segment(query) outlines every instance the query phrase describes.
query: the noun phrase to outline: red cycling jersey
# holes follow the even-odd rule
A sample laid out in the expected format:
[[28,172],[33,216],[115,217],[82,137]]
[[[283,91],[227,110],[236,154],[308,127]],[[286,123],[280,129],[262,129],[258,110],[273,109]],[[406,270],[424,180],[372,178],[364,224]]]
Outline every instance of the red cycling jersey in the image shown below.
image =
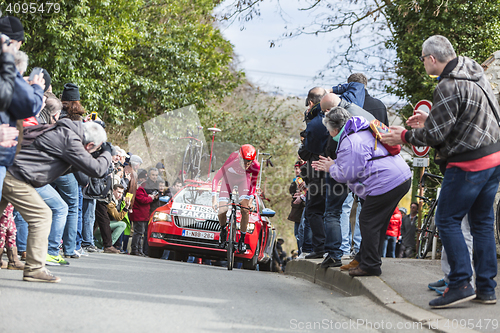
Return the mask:
[[257,179],[260,169],[260,164],[254,159],[246,171],[241,165],[240,162],[239,152],[237,151],[232,153],[221,168],[216,174],[212,182],[212,192],[216,194],[219,182],[222,178],[221,194],[220,197],[228,197],[223,194],[231,192],[234,185],[239,185],[239,195],[246,195],[250,196],[255,194]]

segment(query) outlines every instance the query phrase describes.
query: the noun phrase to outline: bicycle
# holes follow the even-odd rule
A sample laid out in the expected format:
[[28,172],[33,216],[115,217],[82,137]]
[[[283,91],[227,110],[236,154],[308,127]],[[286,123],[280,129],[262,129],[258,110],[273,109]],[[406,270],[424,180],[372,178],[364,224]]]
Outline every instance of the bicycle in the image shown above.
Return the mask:
[[226,223],[226,233],[227,237],[225,243],[226,241],[227,260],[228,270],[232,270],[234,265],[234,255],[237,248],[236,234],[237,224],[236,219],[237,211],[237,207],[240,207],[240,209],[246,209],[250,211],[250,208],[242,206],[236,201],[238,197],[238,187],[234,186],[232,193],[229,192],[230,202],[227,206],[231,206],[231,212],[228,223]]
[[196,179],[200,174],[200,168],[202,156],[203,148],[203,141],[198,138],[200,131],[204,128],[201,126],[197,126],[197,132],[196,136],[188,128],[187,132],[187,136],[179,139],[190,139],[186,147],[184,154],[181,171],[181,179],[183,184],[188,179]]
[[[189,139],[184,155],[182,164],[181,173],[181,177],[182,183],[189,179],[194,180],[198,179],[201,174],[201,167],[202,163],[210,163],[209,168],[213,168],[216,164],[216,157],[214,153],[210,162],[210,154],[206,153],[204,149],[204,142],[198,138],[203,127],[201,126],[197,126],[197,132],[195,136],[191,130],[187,130],[187,136],[178,139]],[[214,131],[220,131],[220,130],[213,128],[208,129]]]
[[[426,197],[417,195],[416,197],[421,199],[428,205],[429,209],[428,213],[425,216],[420,231],[417,253],[416,259],[424,259],[429,251],[431,250],[434,237],[439,237],[438,231],[434,221],[434,217],[436,209],[438,202],[438,196],[434,199],[430,199]],[[420,184],[423,188],[425,185],[425,181],[427,178],[431,178],[437,181],[442,180],[443,177],[431,174],[425,172],[420,180]]]

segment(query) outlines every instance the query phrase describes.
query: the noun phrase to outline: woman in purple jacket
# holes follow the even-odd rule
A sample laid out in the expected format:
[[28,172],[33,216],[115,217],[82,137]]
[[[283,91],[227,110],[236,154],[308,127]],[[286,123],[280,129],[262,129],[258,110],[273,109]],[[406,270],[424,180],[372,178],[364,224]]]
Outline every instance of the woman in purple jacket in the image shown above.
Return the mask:
[[381,275],[381,254],[386,232],[391,216],[400,200],[408,192],[411,182],[411,173],[409,167],[400,155],[391,156],[379,141],[375,150],[375,140],[369,128],[369,122],[361,117],[352,117],[343,107],[336,107],[327,113],[323,121],[334,141],[338,141],[336,161],[323,157],[318,161],[313,163],[313,167],[318,170],[328,171],[335,180],[341,183],[346,183],[353,192],[361,199],[362,209],[359,218],[360,228],[362,239],[360,250],[353,261],[348,266],[350,276]]

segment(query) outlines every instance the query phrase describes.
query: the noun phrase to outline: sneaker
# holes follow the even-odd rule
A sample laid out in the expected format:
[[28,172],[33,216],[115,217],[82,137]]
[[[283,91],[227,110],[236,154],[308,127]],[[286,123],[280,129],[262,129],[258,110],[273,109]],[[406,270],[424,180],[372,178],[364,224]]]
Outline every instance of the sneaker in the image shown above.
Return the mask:
[[431,283],[428,284],[428,288],[432,290],[436,290],[436,288],[440,288],[445,287],[448,285],[444,280],[445,279],[441,279],[441,280]]
[[305,259],[322,259],[325,253],[323,252],[314,252],[314,251],[305,256]]
[[497,301],[496,296],[495,294],[487,295],[481,294],[477,294],[475,299],[471,300],[474,302],[485,304],[496,304]]
[[104,253],[113,254],[118,254],[121,252],[115,248],[116,247],[111,246],[109,247],[104,248]]
[[83,248],[82,246],[79,250],[75,250],[75,253],[79,254],[81,256],[89,256],[88,252],[86,252]]
[[75,250],[74,254],[68,255],[70,254],[64,254],[65,259],[66,258],[79,259],[80,257],[80,256]]
[[25,281],[34,282],[45,282],[56,283],[60,282],[60,278],[53,275],[45,268],[32,272],[24,272],[23,280]]
[[47,254],[46,259],[46,265],[51,266],[65,266],[69,265],[69,262],[64,259],[61,255],[54,256],[49,254]]
[[434,290],[435,290],[437,294],[442,295],[443,295],[443,294],[447,287],[447,285],[440,287],[435,287]]
[[476,295],[470,283],[467,284],[459,288],[455,288],[453,289],[447,288],[444,292],[442,296],[430,301],[428,305],[432,308],[444,308],[459,304],[476,298]]
[[353,259],[349,264],[341,266],[340,269],[342,271],[347,271],[351,269],[355,268],[359,266],[359,262]]
[[341,256],[341,260],[351,260],[352,258],[351,259],[351,254],[349,253],[344,253],[342,257]]
[[218,246],[220,249],[225,248],[227,241],[226,242],[227,236],[227,232],[224,226],[221,230],[219,237],[219,246]]
[[321,268],[335,267],[339,267],[342,266],[342,263],[340,259],[333,259],[329,254],[323,261],[321,264]]
[[82,247],[86,252],[91,253],[101,253],[104,251],[98,248],[94,245],[90,245],[88,246],[84,246]]
[[305,257],[310,253],[304,252],[303,252],[296,258],[301,259],[305,259]]

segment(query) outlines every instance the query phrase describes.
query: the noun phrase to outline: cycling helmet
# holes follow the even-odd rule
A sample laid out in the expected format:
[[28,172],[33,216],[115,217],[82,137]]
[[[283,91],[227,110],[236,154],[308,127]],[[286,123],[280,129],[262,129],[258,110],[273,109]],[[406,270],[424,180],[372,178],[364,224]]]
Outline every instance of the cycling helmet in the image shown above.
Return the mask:
[[256,150],[253,146],[249,144],[244,144],[246,145],[242,145],[240,149],[240,154],[244,160],[254,160],[256,157]]

